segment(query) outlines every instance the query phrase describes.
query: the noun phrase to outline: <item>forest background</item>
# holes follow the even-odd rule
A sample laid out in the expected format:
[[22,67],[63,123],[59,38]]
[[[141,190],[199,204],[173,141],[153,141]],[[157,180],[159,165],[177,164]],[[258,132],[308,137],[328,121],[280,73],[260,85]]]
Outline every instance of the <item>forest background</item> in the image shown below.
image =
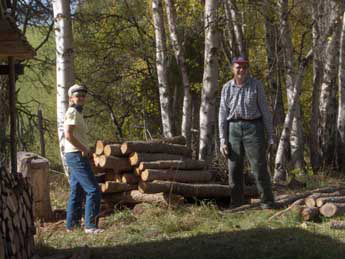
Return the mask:
[[[73,37],[73,51],[76,82],[85,85],[89,90],[88,104],[85,111],[90,131],[91,140],[103,139],[119,141],[156,138],[166,136],[165,124],[162,118],[162,101],[158,83],[157,66],[160,61],[157,57],[157,37],[152,2],[160,4],[163,11],[164,22],[160,28],[167,35],[163,39],[166,45],[164,61],[166,65],[168,110],[171,135],[186,134],[182,126],[185,90],[181,62],[176,59],[175,44],[169,35],[170,27],[167,17],[167,4],[172,1],[176,14],[175,25],[184,56],[188,76],[191,101],[191,112],[189,138],[196,157],[212,160],[218,157],[218,139],[217,118],[221,86],[231,78],[231,58],[243,54],[249,57],[251,74],[262,81],[274,116],[275,144],[270,156],[275,180],[285,180],[288,172],[301,173],[315,173],[321,170],[342,171],[345,158],[345,109],[344,105],[345,73],[345,21],[343,17],[345,6],[344,1],[330,0],[321,1],[315,0],[266,0],[260,1],[238,0],[211,1],[193,0],[158,1],[129,0],[79,1],[70,2]],[[18,149],[41,153],[40,136],[37,120],[37,110],[43,111],[46,148],[45,155],[51,162],[52,169],[61,171],[57,126],[56,51],[54,35],[54,15],[51,1],[17,1],[17,18],[26,37],[38,52],[33,60],[25,61],[25,73],[17,79],[18,119]],[[8,115],[6,90],[1,92],[1,137],[4,142],[8,140]],[[199,152],[206,144],[207,152]],[[214,58],[209,62],[206,55],[210,55]],[[7,84],[1,83],[0,90],[5,88]],[[211,13],[207,9],[213,1]],[[209,17],[217,18],[210,22]],[[209,72],[208,65],[214,69]],[[207,136],[207,140],[199,136]]]

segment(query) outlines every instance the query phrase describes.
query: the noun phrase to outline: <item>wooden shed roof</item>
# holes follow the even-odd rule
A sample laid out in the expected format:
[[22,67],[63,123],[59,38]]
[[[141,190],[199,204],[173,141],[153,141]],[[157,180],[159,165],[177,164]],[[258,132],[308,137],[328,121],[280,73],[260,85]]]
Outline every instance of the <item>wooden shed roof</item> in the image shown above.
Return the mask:
[[18,28],[14,20],[10,16],[4,15],[0,15],[0,59],[2,58],[13,57],[19,59],[27,59],[32,58],[36,55],[35,51]]

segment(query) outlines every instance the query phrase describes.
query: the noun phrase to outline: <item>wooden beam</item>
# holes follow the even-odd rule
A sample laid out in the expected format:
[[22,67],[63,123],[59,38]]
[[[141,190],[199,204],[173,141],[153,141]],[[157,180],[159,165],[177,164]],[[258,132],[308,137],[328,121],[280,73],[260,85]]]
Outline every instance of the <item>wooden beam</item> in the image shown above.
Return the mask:
[[[24,65],[20,64],[15,64],[15,73],[16,75],[20,75],[24,74]],[[8,75],[10,71],[9,66],[7,65],[0,65],[0,75]]]
[[11,171],[13,174],[17,172],[17,159],[16,138],[16,96],[15,75],[15,64],[14,57],[9,57],[8,59],[9,73],[9,96],[10,118],[10,137],[11,167]]

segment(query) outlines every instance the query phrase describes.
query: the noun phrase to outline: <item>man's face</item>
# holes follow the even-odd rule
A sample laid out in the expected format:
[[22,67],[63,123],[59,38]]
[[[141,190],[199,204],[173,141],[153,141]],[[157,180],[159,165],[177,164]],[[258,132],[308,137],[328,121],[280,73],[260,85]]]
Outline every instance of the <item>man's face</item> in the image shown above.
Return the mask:
[[85,104],[86,94],[87,93],[81,92],[77,92],[75,93],[70,97],[73,103],[79,105],[83,105]]
[[235,80],[241,83],[244,82],[245,77],[246,79],[248,68],[248,64],[244,63],[234,63],[232,66],[232,70],[234,77]]

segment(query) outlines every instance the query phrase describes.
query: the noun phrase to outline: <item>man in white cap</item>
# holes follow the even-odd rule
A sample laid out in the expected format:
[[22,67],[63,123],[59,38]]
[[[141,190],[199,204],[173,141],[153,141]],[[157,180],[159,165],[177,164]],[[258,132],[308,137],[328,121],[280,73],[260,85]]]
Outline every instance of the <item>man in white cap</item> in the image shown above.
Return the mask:
[[87,127],[82,113],[86,98],[87,90],[84,86],[76,84],[68,89],[68,92],[70,105],[65,115],[64,125],[65,131],[65,156],[68,168],[71,173],[70,176],[70,193],[67,207],[66,226],[68,232],[72,231],[75,227],[80,226],[80,222],[82,213],[82,205],[83,199],[86,193],[85,208],[85,233],[97,234],[104,230],[98,228],[98,217],[101,197],[98,183],[92,171],[89,159],[90,151],[88,146],[87,131]]

